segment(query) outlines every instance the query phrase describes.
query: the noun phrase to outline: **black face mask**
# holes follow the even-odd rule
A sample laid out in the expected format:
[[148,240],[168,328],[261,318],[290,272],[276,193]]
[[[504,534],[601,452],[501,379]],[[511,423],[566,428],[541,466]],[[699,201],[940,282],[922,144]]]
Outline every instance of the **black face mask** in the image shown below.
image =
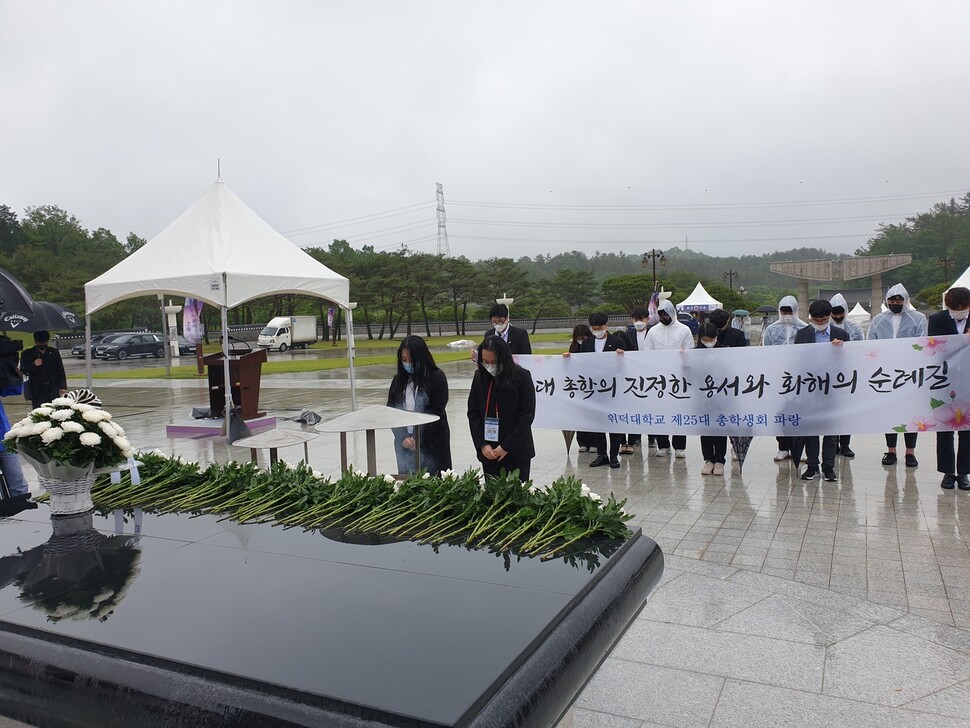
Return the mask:
[[666,326],[668,326],[672,323],[672,319],[668,315],[662,314],[659,317],[660,323]]
[[888,309],[894,314],[900,314],[903,309],[903,304],[892,303],[888,304]]
[[833,313],[831,317],[833,322],[839,324],[843,322],[845,317],[844,314],[838,317]]

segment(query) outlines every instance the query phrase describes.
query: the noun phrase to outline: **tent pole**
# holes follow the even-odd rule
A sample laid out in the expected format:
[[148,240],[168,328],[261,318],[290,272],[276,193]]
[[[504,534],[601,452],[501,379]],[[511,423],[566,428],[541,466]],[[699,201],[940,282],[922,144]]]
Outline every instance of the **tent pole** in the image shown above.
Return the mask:
[[357,398],[355,369],[354,365],[355,353],[354,327],[353,324],[353,311],[356,306],[356,302],[350,302],[347,308],[347,345],[352,411],[356,411],[358,407]]
[[226,432],[227,442],[230,442],[230,420],[233,403],[231,391],[229,352],[229,341],[227,312],[228,308],[227,276],[224,272],[222,276],[223,294],[223,303],[221,307],[222,340],[223,358],[223,368],[225,396],[224,422],[226,426]]
[[85,357],[86,389],[92,389],[92,373],[91,350],[91,318],[89,314],[85,316]]
[[165,348],[168,353],[166,357],[166,377],[171,377],[171,356],[168,341],[169,338],[167,332],[168,329],[165,309],[164,296],[160,293],[158,296],[162,320],[162,326],[161,330],[164,343],[165,341]]

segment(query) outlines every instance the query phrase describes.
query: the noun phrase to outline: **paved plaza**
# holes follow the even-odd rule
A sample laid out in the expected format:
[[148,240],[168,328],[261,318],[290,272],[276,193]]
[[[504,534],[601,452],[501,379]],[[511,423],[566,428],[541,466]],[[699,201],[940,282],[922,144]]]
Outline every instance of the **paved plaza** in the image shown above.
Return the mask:
[[[757,438],[749,451],[743,474],[729,461],[725,477],[703,476],[698,438],[688,438],[687,459],[658,458],[648,449],[623,457],[621,469],[587,467],[593,456],[566,450],[560,431],[537,431],[533,480],[546,483],[562,475],[580,476],[595,492],[626,498],[633,522],[661,545],[667,564],[661,585],[574,705],[572,724],[586,728],[638,728],[648,726],[970,726],[970,552],[961,522],[970,520],[970,493],[940,490],[933,436],[922,436],[917,449],[920,468],[882,467],[883,436],[854,436],[855,460],[838,459],[839,482],[801,481],[790,463],[774,463],[775,438]],[[220,438],[168,439],[165,425],[188,421],[191,408],[208,404],[205,381],[95,380],[95,388],[137,448],[161,450],[203,463],[249,458],[249,450],[229,447]],[[346,372],[263,376],[260,404],[271,416],[294,418],[306,407],[329,419],[351,410]],[[476,465],[464,412],[472,370],[470,362],[444,364],[453,395],[448,409],[456,471]],[[384,404],[392,369],[383,366],[358,369],[359,405]],[[328,475],[339,474],[339,437],[323,434],[309,444],[310,465]],[[378,467],[386,473],[396,470],[389,432],[378,433]],[[363,434],[351,438],[350,460],[361,469],[366,464]],[[12,420],[26,412],[26,402],[9,400],[5,403]],[[295,463],[304,455],[300,446],[280,450],[280,458]],[[300,427],[296,422],[279,421],[280,427]]]

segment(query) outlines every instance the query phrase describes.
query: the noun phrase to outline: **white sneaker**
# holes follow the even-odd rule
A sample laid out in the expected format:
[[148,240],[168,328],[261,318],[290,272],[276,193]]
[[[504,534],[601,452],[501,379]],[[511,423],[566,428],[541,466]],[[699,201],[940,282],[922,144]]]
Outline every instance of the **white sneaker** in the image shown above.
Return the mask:
[[779,462],[789,459],[790,455],[789,451],[779,450],[774,459],[775,462]]
[[669,449],[667,448],[658,448],[655,454],[655,456],[660,457],[664,457],[669,455]]
[[678,458],[685,458],[686,456],[686,451],[684,450],[675,450],[675,457]]
[[714,470],[714,463],[709,461],[705,461],[705,463],[701,470],[701,475],[709,475],[713,474]]
[[714,463],[712,474],[716,476],[724,476],[724,465],[720,463]]

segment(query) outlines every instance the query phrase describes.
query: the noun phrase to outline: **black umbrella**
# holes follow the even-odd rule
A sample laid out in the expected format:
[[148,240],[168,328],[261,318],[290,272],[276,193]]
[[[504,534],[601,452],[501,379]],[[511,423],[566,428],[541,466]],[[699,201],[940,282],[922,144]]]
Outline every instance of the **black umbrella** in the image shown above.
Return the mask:
[[24,331],[24,332],[73,330],[83,327],[83,321],[74,313],[57,304],[43,301],[33,301],[32,310],[24,311],[9,311],[5,309],[0,317],[0,330]]
[[764,305],[756,309],[758,313],[767,314],[775,313],[777,309],[773,306],[768,305]]
[[31,296],[15,277],[5,270],[0,269],[0,312],[15,312],[28,313],[32,311],[34,302]]

